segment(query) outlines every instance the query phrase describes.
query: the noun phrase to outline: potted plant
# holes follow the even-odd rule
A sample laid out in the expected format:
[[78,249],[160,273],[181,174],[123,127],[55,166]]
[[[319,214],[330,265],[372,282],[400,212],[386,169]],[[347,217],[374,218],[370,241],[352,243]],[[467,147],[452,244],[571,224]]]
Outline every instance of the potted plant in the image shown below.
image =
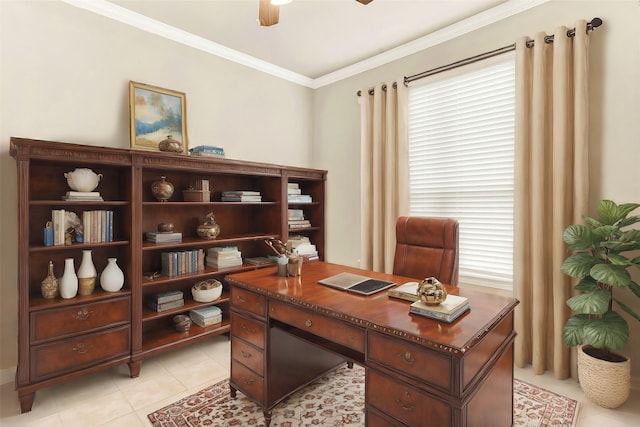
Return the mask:
[[640,316],[626,303],[634,295],[640,299],[640,287],[632,278],[630,271],[633,267],[640,270],[640,254],[632,252],[640,249],[640,229],[628,227],[640,221],[640,216],[629,216],[640,204],[628,203],[619,205],[609,200],[600,200],[597,205],[598,218],[584,216],[585,225],[579,224],[570,225],[563,231],[563,239],[573,253],[563,263],[562,272],[579,280],[575,288],[579,293],[568,299],[567,304],[576,313],[568,319],[563,329],[563,340],[567,346],[578,346],[578,379],[583,390],[589,399],[602,406],[610,408],[618,407],[626,401],[630,388],[630,363],[628,357],[616,352],[623,349],[629,339],[629,328],[626,320],[615,310],[620,309],[640,322]]

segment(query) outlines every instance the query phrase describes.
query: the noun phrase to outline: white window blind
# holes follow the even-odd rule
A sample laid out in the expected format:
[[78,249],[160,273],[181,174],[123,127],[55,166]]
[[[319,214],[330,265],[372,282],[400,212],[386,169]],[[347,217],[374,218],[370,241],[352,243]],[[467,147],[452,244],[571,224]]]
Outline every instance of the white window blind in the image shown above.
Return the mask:
[[511,289],[513,273],[513,248],[515,73],[515,60],[512,52],[503,55],[420,80],[409,87],[409,131],[410,209],[412,215],[451,217],[459,220],[459,282]]

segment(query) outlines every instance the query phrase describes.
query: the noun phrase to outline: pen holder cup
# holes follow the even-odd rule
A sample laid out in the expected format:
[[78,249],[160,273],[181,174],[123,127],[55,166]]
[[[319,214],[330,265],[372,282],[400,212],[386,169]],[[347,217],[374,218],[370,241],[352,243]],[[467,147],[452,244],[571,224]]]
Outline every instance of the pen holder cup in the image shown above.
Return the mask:
[[303,260],[302,257],[291,257],[293,258],[289,258],[289,262],[286,266],[287,270],[287,275],[291,277],[297,276],[301,276],[302,264]]
[[287,277],[287,270],[288,264],[277,264],[277,276],[283,277]]

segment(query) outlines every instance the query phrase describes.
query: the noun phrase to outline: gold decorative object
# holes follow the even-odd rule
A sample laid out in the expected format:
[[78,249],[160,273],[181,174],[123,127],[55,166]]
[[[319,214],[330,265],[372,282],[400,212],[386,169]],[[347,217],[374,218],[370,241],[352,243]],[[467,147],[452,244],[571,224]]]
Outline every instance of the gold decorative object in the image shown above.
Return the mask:
[[419,284],[417,291],[417,293],[423,303],[430,305],[437,305],[445,301],[447,297],[447,292],[443,284],[434,277],[429,277],[422,280]]
[[57,297],[59,292],[58,289],[58,280],[54,274],[54,266],[52,261],[49,261],[48,270],[48,274],[42,282],[41,285],[41,290],[43,298],[48,299],[53,299]]
[[203,224],[199,225],[196,230],[198,236],[202,238],[210,240],[216,238],[220,233],[220,229],[219,225],[215,221],[214,213],[210,212],[205,216]]
[[158,147],[160,151],[171,152],[182,153],[184,150],[182,142],[173,139],[171,135],[168,135],[166,139],[159,142]]

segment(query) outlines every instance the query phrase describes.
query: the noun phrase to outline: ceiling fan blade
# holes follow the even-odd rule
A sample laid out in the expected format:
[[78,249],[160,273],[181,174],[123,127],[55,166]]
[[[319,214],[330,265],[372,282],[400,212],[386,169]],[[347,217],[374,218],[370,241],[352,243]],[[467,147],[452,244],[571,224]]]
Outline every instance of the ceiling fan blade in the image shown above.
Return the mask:
[[372,2],[374,0],[355,0],[364,5],[366,5]]
[[262,26],[271,26],[277,24],[279,21],[279,12],[280,6],[271,4],[270,0],[258,0],[258,6],[259,10],[258,17],[259,24]]

